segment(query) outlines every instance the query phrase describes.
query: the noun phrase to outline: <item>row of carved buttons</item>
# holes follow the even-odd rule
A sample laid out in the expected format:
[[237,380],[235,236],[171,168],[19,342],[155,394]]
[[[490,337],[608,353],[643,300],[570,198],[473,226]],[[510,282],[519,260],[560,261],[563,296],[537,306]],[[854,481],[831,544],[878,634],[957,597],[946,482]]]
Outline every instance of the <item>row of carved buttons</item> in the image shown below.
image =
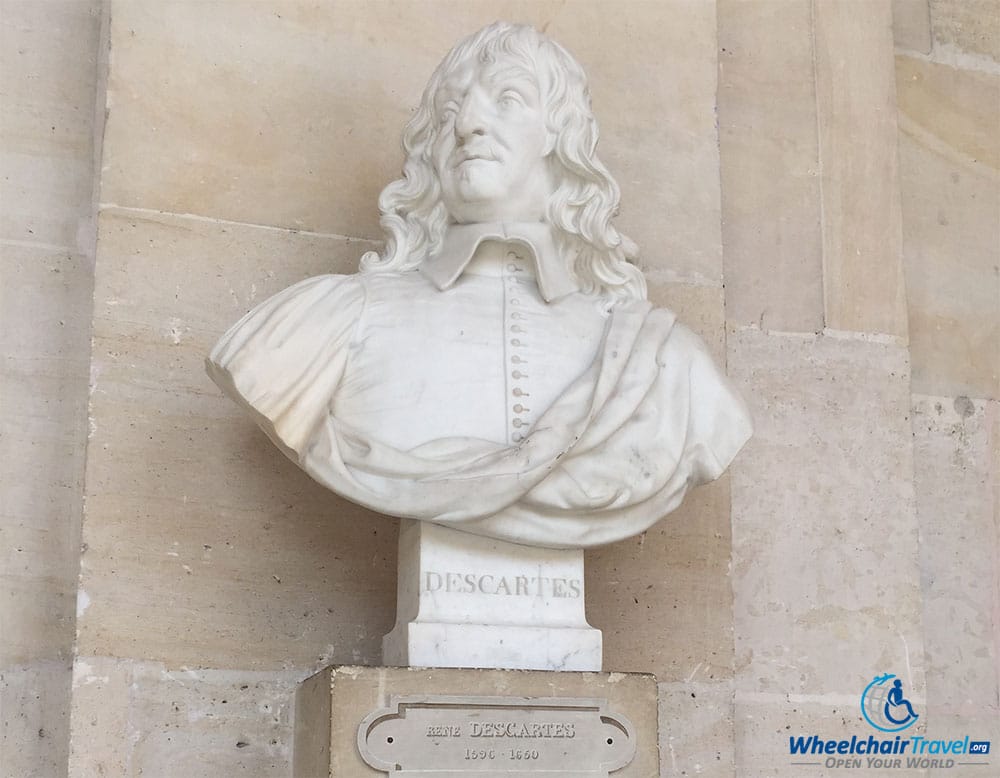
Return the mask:
[[[517,402],[512,407],[513,412],[518,415],[512,419],[512,426],[517,430],[529,426],[529,422],[521,416],[530,412],[530,408],[526,407],[523,403]],[[510,375],[514,380],[519,381],[528,378],[528,375],[520,369],[513,369]],[[521,386],[516,386],[511,390],[514,396],[519,398],[528,396]],[[511,356],[511,362],[518,365],[526,364],[526,360],[516,354]],[[520,432],[515,432],[512,437],[515,442],[521,442],[524,437]],[[516,341],[512,341],[512,345],[516,346],[521,345]]]
[[[516,443],[523,441],[524,436],[519,430],[528,426],[528,421],[520,416],[530,411],[521,402],[513,404],[512,411],[519,415],[514,417],[511,422],[513,429],[512,440]],[[520,273],[525,270],[520,263],[524,259],[514,252],[508,252],[506,257],[510,260],[505,269],[511,273]],[[506,278],[509,294],[517,295],[521,283],[520,279],[514,276],[507,276]],[[517,323],[509,326],[509,331],[517,335],[526,333],[527,329]],[[515,365],[527,364],[525,360],[517,353],[512,353],[509,360]],[[509,319],[518,322],[525,320],[524,315],[516,310],[509,314]],[[518,381],[528,376],[517,368],[511,372],[511,377]],[[515,386],[511,393],[516,397],[523,397],[528,395],[520,386]],[[509,344],[515,349],[520,348],[526,345],[518,338],[513,338]],[[520,299],[513,296],[508,301],[513,306],[520,306]]]

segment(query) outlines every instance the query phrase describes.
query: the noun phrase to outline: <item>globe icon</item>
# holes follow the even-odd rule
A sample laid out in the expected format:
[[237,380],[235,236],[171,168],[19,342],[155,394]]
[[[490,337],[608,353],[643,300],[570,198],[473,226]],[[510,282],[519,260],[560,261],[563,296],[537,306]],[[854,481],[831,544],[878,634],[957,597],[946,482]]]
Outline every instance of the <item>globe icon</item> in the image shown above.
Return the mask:
[[910,727],[919,717],[913,712],[911,704],[903,697],[901,681],[895,675],[886,673],[875,677],[862,693],[861,702],[862,713],[867,722],[877,729],[886,732],[898,732]]

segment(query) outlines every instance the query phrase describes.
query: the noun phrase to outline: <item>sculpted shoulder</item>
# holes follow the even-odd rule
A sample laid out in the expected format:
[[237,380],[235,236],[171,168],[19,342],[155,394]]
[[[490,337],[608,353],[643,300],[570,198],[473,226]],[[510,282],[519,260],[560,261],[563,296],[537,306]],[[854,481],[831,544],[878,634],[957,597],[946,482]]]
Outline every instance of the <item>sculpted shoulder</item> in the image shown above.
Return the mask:
[[399,300],[404,299],[406,295],[423,295],[438,291],[434,285],[423,273],[416,269],[411,270],[363,272],[353,276],[367,295]]
[[323,275],[304,280],[278,293],[245,315],[221,338],[205,362],[209,377],[229,396],[250,411],[257,422],[290,458],[296,458],[341,376],[345,354],[364,307],[366,293],[358,275]]

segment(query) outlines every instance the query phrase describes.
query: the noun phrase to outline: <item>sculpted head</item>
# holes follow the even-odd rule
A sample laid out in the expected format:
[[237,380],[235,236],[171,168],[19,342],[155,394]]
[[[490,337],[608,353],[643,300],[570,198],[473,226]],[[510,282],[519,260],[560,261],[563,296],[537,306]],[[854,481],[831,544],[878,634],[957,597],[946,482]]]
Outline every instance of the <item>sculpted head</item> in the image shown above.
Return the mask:
[[591,110],[585,74],[579,64],[560,46],[531,27],[498,22],[461,41],[443,60],[429,80],[419,108],[404,130],[403,145],[406,156],[402,178],[386,186],[379,199],[382,226],[386,233],[386,246],[381,255],[371,251],[362,258],[362,272],[413,269],[438,248],[449,224],[496,221],[548,221],[562,252],[585,291],[608,293],[615,297],[645,298],[645,285],[640,271],[628,261],[635,259],[636,247],[610,224],[619,204],[619,188],[597,156],[598,126]]
[[546,93],[533,68],[519,58],[486,56],[464,59],[447,71],[431,98],[431,107],[434,113],[434,139],[430,146],[430,159],[440,184],[442,202],[451,220],[460,223],[499,221],[542,221],[545,217],[546,206],[555,191],[554,172],[549,161],[556,135],[551,129],[544,99]]

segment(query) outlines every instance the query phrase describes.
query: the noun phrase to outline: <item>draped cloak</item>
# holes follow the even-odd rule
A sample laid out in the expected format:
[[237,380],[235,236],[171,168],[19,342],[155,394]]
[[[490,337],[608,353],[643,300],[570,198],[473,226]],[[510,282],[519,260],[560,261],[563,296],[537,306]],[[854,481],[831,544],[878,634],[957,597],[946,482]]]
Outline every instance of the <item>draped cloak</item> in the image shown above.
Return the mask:
[[[424,520],[516,543],[557,548],[587,547],[609,543],[640,533],[678,506],[690,486],[718,478],[751,435],[751,421],[743,400],[714,363],[703,342],[665,309],[653,308],[647,301],[622,301],[611,309],[595,359],[538,418],[520,443],[497,443],[475,438],[438,438],[404,451],[334,415],[336,394],[350,367],[349,353],[364,337],[359,331],[369,279],[381,274],[314,277],[282,291],[246,315],[223,336],[206,361],[209,374],[226,393],[247,408],[276,445],[318,482],[352,501],[384,514]],[[421,277],[413,271],[396,275],[402,284]]]

